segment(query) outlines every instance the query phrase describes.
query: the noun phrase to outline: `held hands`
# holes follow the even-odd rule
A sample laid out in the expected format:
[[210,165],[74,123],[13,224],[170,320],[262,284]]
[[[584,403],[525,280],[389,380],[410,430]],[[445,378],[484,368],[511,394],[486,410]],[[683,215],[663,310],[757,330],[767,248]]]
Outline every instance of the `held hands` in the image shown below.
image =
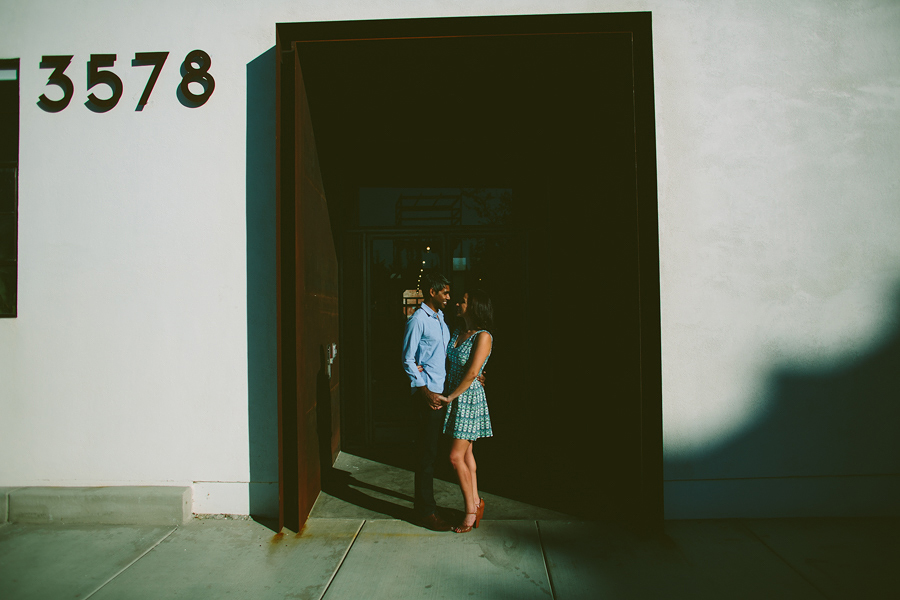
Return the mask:
[[[432,392],[425,387],[422,387],[421,390],[426,398],[426,402],[432,410],[439,410],[450,403],[452,400],[442,395]],[[486,380],[484,374],[479,374],[476,378],[481,384],[483,386]],[[416,365],[419,372],[424,371],[424,367],[420,365]]]
[[433,410],[440,410],[449,400],[444,396],[433,392],[427,389],[427,387],[423,387],[418,389],[420,389],[425,397],[425,400],[428,406]]
[[445,396],[428,391],[428,403],[429,407],[433,410],[440,410],[444,405],[449,403],[449,400]]
[[[437,394],[424,387],[422,387],[423,392],[426,396],[426,402],[432,410],[440,410],[445,405],[451,403],[445,396]],[[417,365],[418,371],[420,372],[424,371],[424,367],[420,365]]]

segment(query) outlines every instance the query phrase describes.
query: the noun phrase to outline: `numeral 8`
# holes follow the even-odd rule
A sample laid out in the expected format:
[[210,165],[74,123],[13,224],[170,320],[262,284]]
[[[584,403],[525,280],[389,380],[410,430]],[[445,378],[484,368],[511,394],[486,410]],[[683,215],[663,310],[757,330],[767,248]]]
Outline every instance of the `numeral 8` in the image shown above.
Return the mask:
[[[204,104],[211,96],[215,87],[215,81],[212,75],[208,72],[211,65],[211,57],[205,52],[199,49],[188,53],[182,65],[184,72],[179,88],[184,97],[192,104],[198,107]],[[205,88],[201,94],[194,94],[189,87],[189,83],[200,83]]]

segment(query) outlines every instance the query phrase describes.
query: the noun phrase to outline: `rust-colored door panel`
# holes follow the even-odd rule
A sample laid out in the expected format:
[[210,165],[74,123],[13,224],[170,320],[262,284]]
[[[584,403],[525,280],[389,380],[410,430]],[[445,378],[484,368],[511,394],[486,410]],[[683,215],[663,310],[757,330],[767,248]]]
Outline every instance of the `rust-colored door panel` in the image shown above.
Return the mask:
[[321,489],[322,457],[329,468],[339,449],[338,355],[335,351],[339,335],[338,292],[338,263],[303,77],[296,51],[280,54],[283,61],[292,60],[293,78],[281,77],[280,86],[293,85],[292,93],[280,93],[279,118],[281,169],[292,167],[292,173],[279,173],[279,321],[279,412],[280,526],[299,531],[305,522]]

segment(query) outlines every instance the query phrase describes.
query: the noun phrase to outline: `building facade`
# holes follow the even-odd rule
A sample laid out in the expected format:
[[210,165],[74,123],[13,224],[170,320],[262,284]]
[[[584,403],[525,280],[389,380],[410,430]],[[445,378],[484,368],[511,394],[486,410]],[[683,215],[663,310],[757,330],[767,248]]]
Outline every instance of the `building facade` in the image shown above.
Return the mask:
[[[278,232],[283,98],[276,24],[539,15],[645,15],[652,33],[652,117],[658,256],[658,378],[643,370],[636,381],[660,386],[661,406],[645,420],[661,419],[661,486],[666,518],[896,514],[900,489],[900,402],[900,174],[900,6],[890,1],[721,4],[713,1],[355,2],[241,2],[65,3],[40,1],[0,3],[0,83],[16,89],[15,141],[15,156],[3,163],[3,301],[12,307],[0,321],[0,486],[191,486],[194,513],[278,512],[280,261]],[[456,184],[446,178],[360,176],[345,194],[364,205],[344,211],[354,223],[334,246],[340,268],[343,318],[337,356],[355,343],[349,318],[353,268],[375,274],[377,243],[404,238],[367,230],[364,220],[382,218],[363,199],[396,187],[403,198],[470,193],[476,206],[500,219],[504,189],[536,206],[548,203],[547,187],[511,175],[493,179],[474,168]],[[599,298],[622,295],[608,284],[623,243],[592,254],[587,240],[567,255],[583,264],[570,287],[531,291],[518,331],[527,331],[538,322],[577,329],[584,313],[599,321],[589,341],[602,347],[621,316]],[[314,57],[299,59],[305,74],[326,188],[342,185],[335,169],[340,135],[319,139],[319,118],[352,93],[327,77],[337,58]],[[545,348],[571,393],[547,401],[576,418],[582,402],[616,404],[589,353]],[[472,222],[492,236],[460,229],[428,233],[444,247],[443,270],[466,269],[465,240],[512,239],[504,252],[518,252],[513,224]],[[610,212],[584,212],[587,178],[548,212],[601,231]],[[377,438],[376,418],[348,431],[347,389],[332,415],[359,444]],[[429,142],[468,151],[450,131],[433,130]],[[482,81],[483,98],[500,97],[503,72]],[[529,246],[530,281],[553,266],[536,260],[538,244]],[[599,101],[596,127],[613,129],[617,121]],[[353,101],[379,106],[371,87],[359,86]],[[375,327],[373,295],[365,295],[366,327]],[[600,467],[590,477],[599,490],[612,472]],[[464,227],[467,213],[461,208],[452,227]],[[339,132],[338,115],[320,127]],[[592,46],[569,55],[594,59]],[[423,143],[412,136],[391,150]],[[450,86],[441,97],[460,95],[462,88]],[[434,71],[450,79],[450,62]],[[390,247],[391,261],[408,250]],[[614,77],[612,67],[593,78]]]

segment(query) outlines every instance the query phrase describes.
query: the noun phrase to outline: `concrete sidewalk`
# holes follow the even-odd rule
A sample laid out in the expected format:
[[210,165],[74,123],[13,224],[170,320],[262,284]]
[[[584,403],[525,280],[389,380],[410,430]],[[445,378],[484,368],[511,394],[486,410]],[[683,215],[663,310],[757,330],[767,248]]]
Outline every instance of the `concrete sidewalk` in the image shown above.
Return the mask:
[[647,537],[615,524],[556,521],[486,520],[470,534],[434,533],[394,519],[372,520],[313,518],[301,534],[278,533],[250,520],[197,519],[181,527],[86,525],[5,525],[0,528],[0,596],[5,600],[69,598],[120,599],[219,598],[298,599],[497,598],[521,599],[630,598],[895,598],[899,589],[898,520],[843,519],[667,522],[665,534]]
[[[224,598],[342,600],[371,599],[518,599],[689,598],[693,600],[733,598],[900,598],[900,518],[669,521],[662,532],[651,535],[617,523],[576,521],[565,515],[486,493],[486,514],[480,528],[467,534],[434,533],[410,522],[412,473],[342,453],[328,493],[322,492],[302,533],[276,532],[248,518],[194,518],[184,525],[8,524],[0,526],[0,599],[217,599]],[[446,481],[436,481],[436,495],[442,507],[458,505],[458,488]]]

